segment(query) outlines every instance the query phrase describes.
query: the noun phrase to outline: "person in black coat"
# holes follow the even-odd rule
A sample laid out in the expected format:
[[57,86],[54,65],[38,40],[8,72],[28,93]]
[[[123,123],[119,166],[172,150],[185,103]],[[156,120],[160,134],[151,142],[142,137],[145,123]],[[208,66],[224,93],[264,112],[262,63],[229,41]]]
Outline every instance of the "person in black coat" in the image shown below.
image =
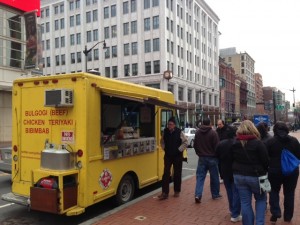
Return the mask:
[[225,139],[224,139],[217,145],[216,152],[217,156],[219,160],[219,166],[220,176],[223,180],[227,195],[229,205],[229,209],[231,214],[231,222],[237,222],[241,220],[241,204],[239,194],[237,189],[234,183],[232,168],[232,164],[231,149],[232,146],[235,141],[235,138],[236,128],[228,126]]
[[217,127],[216,132],[218,133],[219,139],[220,141],[228,138],[228,137],[227,133],[230,132],[228,127],[223,120],[219,119],[217,123]]
[[281,153],[284,148],[288,150],[293,154],[300,160],[300,146],[299,142],[296,138],[289,135],[289,130],[287,126],[284,122],[279,121],[275,124],[273,128],[274,136],[269,140],[266,143],[270,160],[269,169],[269,180],[271,184],[271,191],[269,196],[270,210],[272,215],[270,219],[272,222],[276,222],[278,218],[282,216],[280,205],[280,199],[279,195],[281,187],[283,185],[284,205],[284,221],[289,222],[291,221],[293,216],[294,210],[294,203],[295,191],[299,175],[299,169],[297,169],[291,174],[287,176],[283,176],[281,169]]

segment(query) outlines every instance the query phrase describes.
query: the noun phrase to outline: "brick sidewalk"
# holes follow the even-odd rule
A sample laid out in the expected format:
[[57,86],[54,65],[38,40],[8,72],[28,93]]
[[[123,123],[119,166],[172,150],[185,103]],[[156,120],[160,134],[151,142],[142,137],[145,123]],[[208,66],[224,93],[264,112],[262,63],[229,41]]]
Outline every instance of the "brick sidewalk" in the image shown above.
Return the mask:
[[[118,210],[108,213],[106,217],[102,218],[95,218],[93,225],[148,225],[230,225],[234,224],[230,220],[226,192],[223,184],[221,184],[221,193],[224,198],[217,200],[212,200],[209,187],[209,175],[206,180],[201,204],[195,204],[194,201],[195,175],[183,181],[182,186],[182,191],[179,198],[173,198],[173,192],[171,192],[168,200],[160,201],[157,199],[157,195],[161,192],[159,190],[151,195],[146,197],[141,200],[134,203],[126,205]],[[293,225],[300,225],[300,178],[296,189],[295,206],[295,211],[293,219],[291,223],[285,223],[282,218],[277,221],[276,225],[282,225],[286,224]],[[266,225],[270,225],[270,213],[269,210],[266,214]],[[290,132],[291,135],[299,139],[300,137],[300,131],[296,132]],[[282,202],[283,198],[281,192],[281,207],[283,211]],[[239,222],[235,224],[242,224]]]

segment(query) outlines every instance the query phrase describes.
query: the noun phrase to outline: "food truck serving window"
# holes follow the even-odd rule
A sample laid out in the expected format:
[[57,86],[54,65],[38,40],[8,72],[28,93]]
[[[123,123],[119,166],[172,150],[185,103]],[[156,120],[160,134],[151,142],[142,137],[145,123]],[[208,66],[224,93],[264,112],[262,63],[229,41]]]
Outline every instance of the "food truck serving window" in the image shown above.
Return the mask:
[[[104,147],[104,151],[107,150],[108,153],[104,152],[104,159],[109,159],[122,157],[137,154],[144,152],[150,152],[155,150],[155,106],[150,104],[145,104],[141,102],[117,97],[113,97],[105,95],[102,95],[101,108],[101,143]],[[113,151],[118,152],[113,155]],[[135,148],[136,152],[133,152]]]

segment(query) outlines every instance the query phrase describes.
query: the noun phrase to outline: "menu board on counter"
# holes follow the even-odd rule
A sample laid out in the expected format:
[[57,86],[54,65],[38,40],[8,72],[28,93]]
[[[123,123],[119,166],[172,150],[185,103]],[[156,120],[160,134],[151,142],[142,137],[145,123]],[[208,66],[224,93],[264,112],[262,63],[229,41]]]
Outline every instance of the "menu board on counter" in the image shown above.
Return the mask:
[[118,140],[113,143],[109,143],[109,144],[104,146],[104,160],[114,159],[119,158],[127,157],[146,153],[155,151],[156,147],[155,137],[150,137],[148,138],[129,139],[125,140]]

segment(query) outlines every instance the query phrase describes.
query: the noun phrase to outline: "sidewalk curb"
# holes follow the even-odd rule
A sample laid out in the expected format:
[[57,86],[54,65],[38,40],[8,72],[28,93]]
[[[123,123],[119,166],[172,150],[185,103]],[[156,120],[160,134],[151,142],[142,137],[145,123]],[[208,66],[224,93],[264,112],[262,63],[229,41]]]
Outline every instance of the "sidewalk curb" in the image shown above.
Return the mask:
[[[78,224],[79,225],[90,225],[113,214],[118,212],[125,208],[134,204],[142,200],[152,196],[157,193],[161,191],[161,187],[157,189],[152,191],[129,202],[115,208],[111,210],[93,218],[82,223]],[[190,179],[196,175],[189,175],[187,176],[182,178],[182,182],[183,181]],[[172,186],[173,184],[174,183],[169,184]]]

